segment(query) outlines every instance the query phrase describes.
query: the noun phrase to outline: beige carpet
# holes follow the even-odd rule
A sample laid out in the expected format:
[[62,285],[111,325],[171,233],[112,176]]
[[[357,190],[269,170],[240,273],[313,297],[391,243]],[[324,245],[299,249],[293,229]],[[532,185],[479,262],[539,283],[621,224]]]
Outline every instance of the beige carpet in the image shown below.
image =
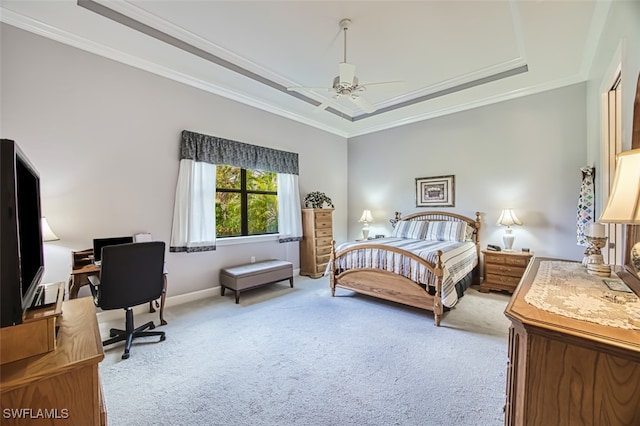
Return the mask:
[[[470,288],[455,308],[445,314],[440,327],[434,327],[432,313],[339,290],[336,298],[331,298],[327,280],[296,277],[294,289],[285,282],[243,293],[237,306],[231,294],[167,308],[165,315],[167,340],[159,343],[153,338],[135,341],[128,360],[121,360],[122,343],[105,348],[106,356],[100,366],[110,425],[502,425],[506,374],[508,322],[503,313],[510,296],[498,293],[484,294]],[[157,323],[157,314],[136,316],[136,325],[153,318]],[[104,339],[110,326],[123,326],[114,322],[100,325]]]

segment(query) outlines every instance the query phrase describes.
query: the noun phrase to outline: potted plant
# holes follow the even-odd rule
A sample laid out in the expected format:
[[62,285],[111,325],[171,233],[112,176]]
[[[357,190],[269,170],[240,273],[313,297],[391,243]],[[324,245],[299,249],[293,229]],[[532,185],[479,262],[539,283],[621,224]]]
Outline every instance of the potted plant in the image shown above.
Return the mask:
[[324,193],[315,191],[306,195],[304,200],[305,204],[305,207],[319,208],[323,208],[323,205],[326,203],[329,207],[333,208],[334,206],[331,199]]

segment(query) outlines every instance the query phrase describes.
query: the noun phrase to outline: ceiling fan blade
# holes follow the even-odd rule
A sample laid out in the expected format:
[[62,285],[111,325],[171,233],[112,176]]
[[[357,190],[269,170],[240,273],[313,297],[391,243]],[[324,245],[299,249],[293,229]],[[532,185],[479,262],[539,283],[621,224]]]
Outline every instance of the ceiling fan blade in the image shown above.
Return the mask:
[[324,87],[288,87],[287,91],[293,91],[302,93],[312,91],[333,91],[334,93],[331,99],[324,99],[315,109],[315,111],[323,111],[332,105],[336,109],[344,108],[336,101],[341,97],[348,97],[351,102],[367,113],[374,113],[378,108],[371,102],[360,95],[371,89],[375,90],[383,88],[397,88],[404,85],[404,81],[393,81],[364,84],[359,84],[359,80],[356,76],[356,66],[347,62],[347,31],[351,23],[351,19],[345,18],[340,21],[339,25],[344,35],[344,51],[343,62],[339,63],[339,75],[333,79],[332,87],[328,88]]
[[352,85],[354,81],[355,73],[355,65],[344,62],[339,64],[339,71],[340,83],[343,85]]
[[364,84],[360,84],[359,87],[364,87],[368,90],[373,89],[373,90],[382,89],[399,89],[405,86],[405,81],[389,81],[387,82],[370,83]]
[[351,96],[350,98],[353,103],[355,104],[367,113],[371,113],[376,111],[377,107],[373,104],[361,96]]

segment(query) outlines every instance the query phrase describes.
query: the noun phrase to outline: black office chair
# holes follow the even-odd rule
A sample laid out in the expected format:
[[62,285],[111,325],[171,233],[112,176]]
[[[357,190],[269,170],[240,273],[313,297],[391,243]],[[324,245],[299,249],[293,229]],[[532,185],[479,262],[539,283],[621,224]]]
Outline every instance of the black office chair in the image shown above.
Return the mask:
[[143,331],[156,328],[152,320],[134,329],[133,307],[156,300],[161,296],[164,290],[163,276],[165,248],[165,243],[160,241],[117,245],[104,247],[102,251],[102,260],[100,276],[90,276],[91,288],[95,304],[103,310],[125,309],[126,315],[125,330],[115,329],[110,330],[110,339],[103,341],[103,346],[126,340],[125,348],[121,359],[128,359],[133,339],[138,337],[155,336],[160,336],[160,342],[165,340],[165,333],[160,331]]

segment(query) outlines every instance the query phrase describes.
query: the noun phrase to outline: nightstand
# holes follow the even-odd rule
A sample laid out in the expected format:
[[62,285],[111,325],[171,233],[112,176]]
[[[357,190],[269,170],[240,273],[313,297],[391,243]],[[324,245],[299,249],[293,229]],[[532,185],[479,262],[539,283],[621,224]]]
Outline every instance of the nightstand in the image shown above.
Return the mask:
[[512,293],[520,281],[533,254],[529,252],[512,252],[498,251],[482,250],[484,257],[484,279],[479,288],[480,292],[487,293],[491,290],[505,290]]

